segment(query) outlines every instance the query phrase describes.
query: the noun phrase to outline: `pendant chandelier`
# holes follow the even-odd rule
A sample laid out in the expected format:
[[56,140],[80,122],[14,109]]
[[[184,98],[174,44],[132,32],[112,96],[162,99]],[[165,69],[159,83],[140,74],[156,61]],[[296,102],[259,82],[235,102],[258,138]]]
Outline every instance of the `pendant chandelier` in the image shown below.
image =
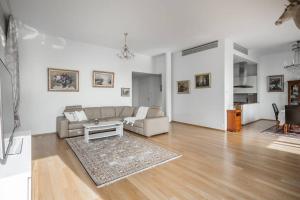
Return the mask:
[[124,46],[122,48],[120,53],[116,55],[121,59],[125,59],[128,60],[134,57],[134,54],[130,51],[128,46],[127,43],[127,39],[128,33],[124,33]]
[[293,57],[291,64],[287,65],[284,66],[285,69],[294,71],[295,70],[300,70],[300,41],[297,41],[296,43],[292,45],[292,50],[294,54]]

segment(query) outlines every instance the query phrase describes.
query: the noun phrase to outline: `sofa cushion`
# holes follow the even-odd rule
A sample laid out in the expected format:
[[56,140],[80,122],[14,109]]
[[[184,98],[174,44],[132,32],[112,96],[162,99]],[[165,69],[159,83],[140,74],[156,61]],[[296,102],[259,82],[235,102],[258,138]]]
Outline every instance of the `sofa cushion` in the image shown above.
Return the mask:
[[164,114],[160,109],[159,107],[152,107],[150,108],[149,109],[147,115],[146,119],[147,118],[148,118],[163,117],[164,115]]
[[115,107],[115,115],[116,117],[120,117],[121,114],[124,108],[124,106],[119,106]]
[[75,105],[73,106],[66,106],[64,112],[72,112],[84,110],[83,109],[81,105]]
[[127,107],[123,107],[125,108],[123,109],[121,115],[120,113],[120,117],[129,117],[133,116],[134,108],[133,107],[125,106]]
[[134,126],[141,128],[143,128],[144,124],[144,120],[136,120],[133,125]]
[[100,109],[99,107],[86,107],[88,108],[84,108],[85,113],[88,119],[91,120],[95,119],[99,119],[101,118],[101,114]]
[[118,117],[115,117],[111,118],[103,118],[99,121],[122,121],[122,118]]
[[101,110],[101,118],[112,118],[116,116],[115,108],[113,107],[102,107],[100,108]]
[[134,107],[133,116],[137,116],[136,115],[138,111],[139,107]]
[[70,122],[69,125],[69,130],[76,129],[82,129],[83,128],[83,124],[88,123],[88,121],[79,121],[75,122]]
[[124,127],[124,129],[129,131],[134,132],[139,134],[144,135],[144,131],[143,128],[138,127],[127,124],[125,124]]
[[77,136],[84,135],[84,130],[82,129],[73,129],[68,131],[68,135],[69,137],[73,137]]

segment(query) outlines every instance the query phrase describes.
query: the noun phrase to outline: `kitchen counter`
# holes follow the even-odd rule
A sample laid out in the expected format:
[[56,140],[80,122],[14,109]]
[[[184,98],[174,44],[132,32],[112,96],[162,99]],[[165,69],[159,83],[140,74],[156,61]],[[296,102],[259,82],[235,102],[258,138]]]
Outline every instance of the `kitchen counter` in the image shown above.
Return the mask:
[[236,104],[235,102],[235,106],[240,105],[242,112],[242,124],[245,125],[249,123],[253,122],[259,119],[260,113],[259,104],[258,102],[256,103],[252,103]]
[[234,105],[242,105],[255,104],[260,104],[258,102],[248,103],[238,102],[234,102]]

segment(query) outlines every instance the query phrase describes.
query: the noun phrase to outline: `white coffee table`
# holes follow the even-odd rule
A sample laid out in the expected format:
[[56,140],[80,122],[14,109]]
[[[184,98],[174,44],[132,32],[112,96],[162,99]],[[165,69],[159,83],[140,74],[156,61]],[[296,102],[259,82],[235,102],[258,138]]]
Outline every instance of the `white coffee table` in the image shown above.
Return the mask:
[[[84,130],[85,142],[89,143],[89,140],[93,139],[97,139],[102,138],[113,136],[123,136],[123,123],[119,121],[109,121],[105,122],[99,122],[98,124],[92,123],[84,124]],[[99,131],[103,131],[99,133],[92,133],[91,135],[91,132],[96,132]],[[116,129],[112,131],[110,129]]]

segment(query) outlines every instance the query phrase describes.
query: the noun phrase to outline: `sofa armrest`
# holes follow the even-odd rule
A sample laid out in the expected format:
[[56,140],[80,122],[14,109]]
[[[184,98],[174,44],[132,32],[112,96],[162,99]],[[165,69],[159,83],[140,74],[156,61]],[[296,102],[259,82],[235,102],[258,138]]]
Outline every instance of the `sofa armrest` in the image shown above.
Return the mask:
[[163,133],[169,132],[169,121],[168,117],[157,117],[153,118],[148,118],[144,119],[144,135],[149,137],[150,136]]
[[64,138],[68,137],[69,134],[68,133],[69,121],[63,116],[58,116],[56,120],[56,125],[57,133],[60,138]]

